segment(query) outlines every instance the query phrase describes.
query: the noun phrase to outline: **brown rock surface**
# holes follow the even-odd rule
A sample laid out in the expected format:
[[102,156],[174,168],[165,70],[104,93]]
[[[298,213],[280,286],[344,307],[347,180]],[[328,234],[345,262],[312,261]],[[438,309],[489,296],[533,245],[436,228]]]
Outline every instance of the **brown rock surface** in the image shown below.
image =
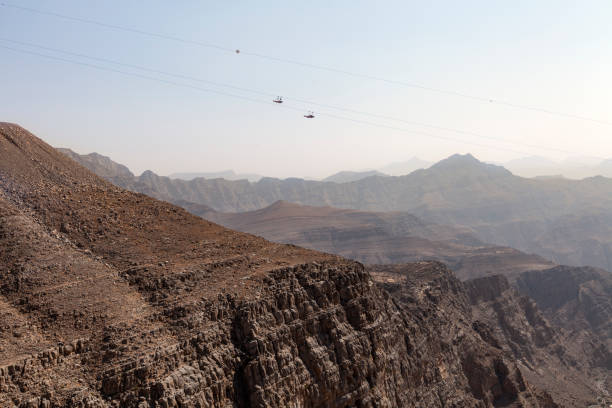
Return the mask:
[[[605,385],[610,371],[598,366],[597,362],[583,353],[581,339],[569,339],[565,328],[550,322],[534,301],[518,292],[504,276],[493,276],[480,278],[460,283],[442,266],[436,263],[422,262],[414,264],[394,265],[379,265],[370,267],[375,280],[386,289],[408,309],[410,315],[419,314],[427,304],[435,304],[436,313],[446,315],[444,319],[430,318],[426,325],[435,327],[436,337],[428,340],[433,343],[444,340],[448,336],[454,339],[453,327],[440,326],[440,322],[453,321],[468,334],[471,328],[486,345],[485,349],[476,341],[481,350],[478,356],[482,360],[482,352],[510,361],[514,361],[524,379],[535,388],[536,399],[544,406],[583,407],[605,401],[612,403]],[[465,347],[475,340],[467,338],[459,346],[458,356],[463,359],[469,358],[472,349]]]
[[602,388],[612,390],[612,379],[609,374],[612,369],[612,275],[606,271],[589,267],[576,267],[560,266],[546,270],[525,272],[518,277],[516,285],[522,292],[530,296],[537,304],[549,321],[563,328],[562,341],[566,344],[571,345],[574,354],[581,355],[593,366],[605,370],[606,375],[602,375]]
[[[493,329],[484,323],[473,320],[468,294],[463,284],[442,264],[434,262],[421,262],[412,264],[396,265],[376,265],[370,267],[375,280],[397,300],[400,307],[414,324],[413,331],[423,331],[420,336],[425,342],[413,346],[413,350],[424,350],[428,354],[435,356],[439,353],[439,370],[454,378],[457,371],[463,371],[468,379],[468,384],[473,394],[489,400],[493,406],[522,406],[532,404],[549,407],[557,406],[547,393],[530,388],[512,357],[504,353],[499,345],[500,341],[492,335],[488,338],[482,333],[492,333]],[[449,352],[455,356],[452,361],[443,361],[443,355]]]
[[[491,335],[506,355],[519,361],[521,370],[529,382],[550,393],[556,402],[564,406],[584,407],[596,402],[597,397],[604,398],[608,395],[601,387],[601,381],[606,379],[609,372],[590,356],[584,353],[582,339],[572,338],[567,335],[568,322],[557,320],[551,323],[532,299],[518,292],[505,276],[492,276],[464,282],[472,307],[473,316],[478,325],[484,323],[492,330]],[[597,336],[584,334],[592,342],[597,340]]]
[[423,303],[404,306],[377,287],[359,263],[291,246],[274,244],[248,234],[231,231],[191,215],[180,208],[110,185],[15,124],[0,125],[0,313],[5,317],[0,335],[0,406],[5,407],[314,407],[432,407],[549,406],[524,379],[516,364],[488,346],[472,328],[467,304],[455,278],[431,276],[432,283],[420,283]]

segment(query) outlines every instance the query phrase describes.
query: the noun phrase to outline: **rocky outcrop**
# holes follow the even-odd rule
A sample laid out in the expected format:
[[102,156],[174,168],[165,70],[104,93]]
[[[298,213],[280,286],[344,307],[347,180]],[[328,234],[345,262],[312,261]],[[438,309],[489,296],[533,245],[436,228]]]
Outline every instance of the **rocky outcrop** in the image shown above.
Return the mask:
[[533,298],[551,322],[565,329],[565,336],[569,342],[576,344],[577,351],[588,357],[594,365],[606,368],[608,370],[612,369],[612,276],[609,272],[589,267],[578,267],[561,266],[539,271],[525,272],[518,277],[516,284],[520,291]]
[[[416,264],[371,266],[374,279],[410,310],[411,315],[417,314],[427,299],[436,302],[437,313],[445,313],[448,319],[454,321],[468,333],[475,333],[480,349],[506,361],[515,361],[524,381],[535,387],[536,398],[542,406],[584,407],[602,401],[609,401],[606,382],[609,372],[601,368],[577,349],[580,342],[572,342],[565,334],[565,329],[550,322],[540,310],[535,302],[517,291],[504,276],[493,276],[476,279],[461,283],[448,274],[442,266],[425,262]],[[452,328],[436,326],[436,322],[426,322],[437,327],[435,331],[441,340],[452,333]],[[470,348],[463,348],[458,355],[470,357]],[[479,378],[472,373],[468,378]],[[462,347],[470,343],[467,338]],[[484,350],[480,342],[487,344]],[[483,354],[478,354],[480,361]]]
[[489,321],[491,326],[503,333],[500,337],[504,339],[515,357],[532,360],[535,348],[543,348],[556,353],[561,352],[555,343],[556,339],[556,331],[544,317],[533,300],[519,293],[511,286],[506,277],[498,275],[476,279],[465,282],[467,292],[474,309],[479,311],[478,316]]
[[[517,360],[524,375],[530,383],[549,392],[556,402],[563,406],[583,407],[595,403],[598,398],[604,400],[608,399],[605,382],[609,372],[601,367],[600,363],[584,352],[595,339],[591,336],[588,343],[583,344],[589,335],[581,339],[569,334],[567,320],[552,320],[552,316],[541,311],[535,301],[521,293],[511,284],[505,276],[493,276],[466,281],[464,284],[471,303],[473,316],[483,339],[503,350],[505,355]],[[479,329],[483,324],[492,331]]]
[[422,262],[417,264],[371,266],[371,270],[375,280],[395,298],[406,316],[412,316],[412,328],[415,332],[426,331],[423,343],[412,346],[413,350],[425,349],[434,355],[450,353],[455,355],[455,360],[451,362],[447,361],[439,370],[448,377],[457,377],[457,370],[462,371],[466,377],[470,389],[473,394],[485,399],[494,406],[527,406],[531,404],[550,407],[556,406],[552,399],[546,403],[547,397],[538,397],[536,392],[528,386],[520,369],[516,366],[512,357],[505,355],[492,334],[488,339],[482,333],[492,333],[493,329],[485,324],[473,319],[468,294],[464,287],[443,264],[428,262]]

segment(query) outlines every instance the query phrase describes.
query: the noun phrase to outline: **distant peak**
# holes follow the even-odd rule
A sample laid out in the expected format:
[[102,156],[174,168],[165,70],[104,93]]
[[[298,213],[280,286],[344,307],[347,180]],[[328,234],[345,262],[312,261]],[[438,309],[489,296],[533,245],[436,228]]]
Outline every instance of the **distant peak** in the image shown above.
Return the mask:
[[467,154],[455,154],[446,159],[450,161],[451,161],[472,162],[477,163],[481,163],[480,161],[471,154],[469,153],[465,153]]
[[140,177],[157,177],[157,174],[150,170],[145,170],[141,175]]
[[433,165],[430,169],[436,171],[458,170],[465,171],[469,171],[472,173],[481,173],[501,175],[512,175],[508,170],[501,166],[485,163],[480,161],[471,154],[455,154]]
[[454,154],[447,158],[440,161],[431,167],[437,167],[451,165],[479,164],[485,165],[477,159],[471,154],[467,153],[468,154]]

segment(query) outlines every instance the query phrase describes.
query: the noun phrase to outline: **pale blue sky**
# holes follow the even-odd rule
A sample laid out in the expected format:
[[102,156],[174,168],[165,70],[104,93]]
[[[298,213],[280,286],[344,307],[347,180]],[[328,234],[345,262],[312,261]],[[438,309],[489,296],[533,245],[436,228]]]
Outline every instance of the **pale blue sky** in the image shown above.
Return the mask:
[[[159,173],[232,169],[274,176],[324,176],[339,170],[370,168],[416,156],[433,161],[455,153],[471,152],[483,160],[500,161],[533,154],[555,158],[578,154],[612,158],[612,125],[596,123],[516,109],[423,90],[266,60],[243,54],[252,52],[432,87],[612,121],[612,2],[608,1],[307,1],[140,1],[14,0],[6,3],[244,50],[240,55],[41,15],[9,7],[0,7],[0,38],[30,43],[286,96],[289,110],[270,103],[256,103],[0,49],[0,120],[20,123],[55,146],[69,147],[80,153],[97,151],[127,165],[137,173],[149,168]],[[290,102],[291,97],[472,132],[508,142],[503,142]],[[302,119],[302,111],[311,110],[462,140],[452,141],[320,116],[312,120]],[[144,74],[268,101],[268,97],[148,73]],[[0,40],[0,45],[48,54],[58,54]],[[134,72],[140,71],[94,62],[98,65]],[[73,56],[61,56],[74,60],[90,62]],[[530,146],[548,146],[554,151]]]

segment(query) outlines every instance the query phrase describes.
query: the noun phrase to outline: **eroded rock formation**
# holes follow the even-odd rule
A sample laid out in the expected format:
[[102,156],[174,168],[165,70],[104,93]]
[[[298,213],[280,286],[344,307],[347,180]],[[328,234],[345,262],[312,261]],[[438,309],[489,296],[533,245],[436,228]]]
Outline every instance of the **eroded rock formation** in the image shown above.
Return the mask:
[[0,407],[165,407],[555,407],[554,396],[529,381],[516,357],[505,350],[493,327],[475,320],[466,288],[444,266],[434,263],[416,264],[411,273],[400,276],[375,270],[381,288],[360,263],[288,245],[274,244],[252,235],[234,232],[194,216],[173,205],[120,189],[101,179],[16,125],[0,124],[0,332]]

